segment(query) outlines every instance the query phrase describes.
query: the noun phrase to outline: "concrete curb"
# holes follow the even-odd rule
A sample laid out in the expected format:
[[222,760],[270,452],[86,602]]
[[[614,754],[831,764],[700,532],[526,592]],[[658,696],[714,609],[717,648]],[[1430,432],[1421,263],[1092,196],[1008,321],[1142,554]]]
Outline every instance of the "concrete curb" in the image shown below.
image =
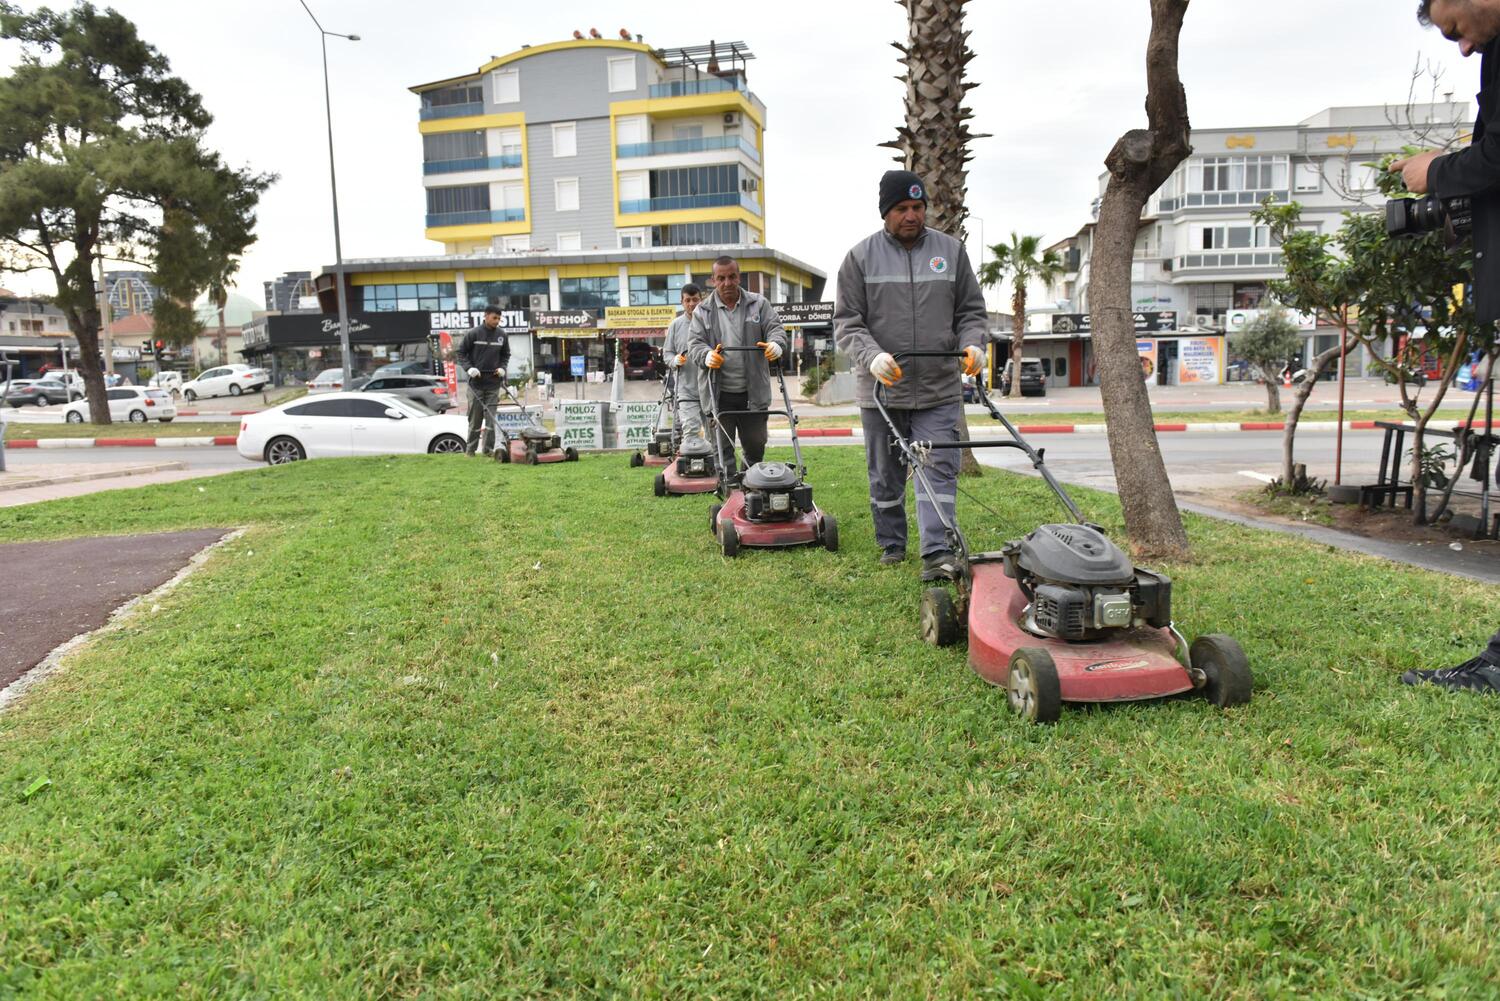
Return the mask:
[[16,491],[81,482],[150,475],[155,473],[182,470],[189,468],[185,462],[166,462],[152,465],[48,477],[43,477],[8,483],[0,483],[0,492]]
[[[1285,422],[1201,422],[1197,423],[1167,423],[1153,425],[1157,433],[1281,432],[1285,430]],[[1062,434],[1103,434],[1107,432],[1107,424],[1102,423],[1071,425],[1066,424],[1016,425],[1022,435]],[[811,428],[798,431],[801,438],[840,437],[863,440],[862,428]],[[1298,425],[1298,431],[1333,431],[1339,428],[1339,422],[1302,421]],[[1342,426],[1347,431],[1376,429],[1376,421],[1345,421]],[[1432,421],[1427,428],[1435,430],[1451,430],[1465,423],[1464,421]],[[771,440],[786,441],[790,439],[790,430],[777,428],[770,432]],[[1006,437],[991,431],[976,431],[973,436],[976,441]],[[1483,427],[1482,422],[1475,422],[1475,427]]]
[[234,446],[238,438],[232,436],[186,436],[167,438],[130,438],[108,439],[63,438],[5,441],[6,449],[50,449],[104,447],[141,447],[174,448],[220,446]]

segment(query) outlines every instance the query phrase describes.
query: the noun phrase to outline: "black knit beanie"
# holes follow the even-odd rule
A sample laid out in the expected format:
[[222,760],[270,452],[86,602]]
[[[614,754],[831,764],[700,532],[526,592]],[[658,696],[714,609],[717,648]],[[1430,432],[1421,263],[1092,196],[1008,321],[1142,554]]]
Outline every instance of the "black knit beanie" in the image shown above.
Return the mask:
[[926,204],[928,200],[926,187],[921,178],[913,172],[904,170],[890,170],[881,177],[879,201],[881,219],[898,203],[908,200],[919,200]]

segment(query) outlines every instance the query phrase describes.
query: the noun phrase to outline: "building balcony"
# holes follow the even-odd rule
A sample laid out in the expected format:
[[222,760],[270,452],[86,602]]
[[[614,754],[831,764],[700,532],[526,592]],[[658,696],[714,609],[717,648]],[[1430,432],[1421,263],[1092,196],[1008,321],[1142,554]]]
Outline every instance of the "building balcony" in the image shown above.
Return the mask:
[[750,94],[741,80],[712,77],[703,79],[676,81],[651,85],[649,89],[649,98],[667,98],[736,91]]
[[525,217],[525,209],[501,209],[497,210],[480,210],[463,212],[431,213],[426,214],[426,227],[432,228],[463,225],[488,224],[523,221]]
[[725,192],[702,195],[663,197],[620,202],[620,214],[631,214],[688,209],[740,206],[758,215],[762,213],[760,205],[746,192]]
[[495,170],[518,168],[522,166],[522,157],[519,153],[494,157],[481,157],[425,162],[423,166],[424,175],[472,171]]
[[759,163],[760,153],[751,142],[739,136],[716,136],[699,138],[628,144],[617,146],[617,158],[627,158],[692,153],[720,150],[737,150],[744,153],[752,160]]
[[1194,208],[1257,207],[1268,198],[1274,203],[1284,204],[1290,201],[1290,192],[1285,190],[1237,191],[1191,193],[1173,198],[1161,198],[1157,210],[1163,214]]
[[426,121],[484,114],[484,106],[482,102],[470,102],[461,104],[433,106],[423,106],[420,111],[420,121]]
[[1176,257],[1171,261],[1173,274],[1181,277],[1184,273],[1199,277],[1206,272],[1226,272],[1253,269],[1257,271],[1281,271],[1283,267],[1281,249],[1256,249],[1241,251],[1220,251],[1189,254]]

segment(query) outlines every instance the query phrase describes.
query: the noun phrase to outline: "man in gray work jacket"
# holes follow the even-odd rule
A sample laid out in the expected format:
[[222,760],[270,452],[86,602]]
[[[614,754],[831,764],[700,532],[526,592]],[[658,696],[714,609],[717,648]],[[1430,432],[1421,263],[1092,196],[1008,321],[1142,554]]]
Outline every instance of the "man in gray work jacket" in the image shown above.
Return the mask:
[[[861,408],[875,535],[883,565],[901,563],[906,557],[907,527],[905,504],[907,474],[900,453],[892,448],[889,430],[873,402],[875,380],[885,385],[885,402],[897,427],[908,440],[954,441],[963,414],[960,371],[972,375],[981,372],[987,328],[985,300],[961,241],[926,227],[927,188],[919,176],[909,171],[889,171],[880,180],[879,206],[884,228],[849,251],[838,273],[834,325],[837,347],[850,358],[857,376],[856,401]],[[917,511],[924,582],[953,577],[957,569],[939,514],[954,522],[959,451],[932,450],[926,472],[934,495],[917,486]],[[962,365],[954,358],[895,358],[905,351],[964,351]]]
[[[736,436],[750,466],[763,460],[767,439],[767,414],[771,398],[770,364],[780,359],[788,347],[787,335],[772,304],[762,296],[741,288],[737,261],[724,255],[714,262],[712,276],[714,290],[695,311],[689,325],[689,364],[704,371],[704,392],[713,391],[715,414],[720,415],[720,447],[727,458]],[[718,347],[760,347],[762,352],[720,351]]]
[[681,423],[678,432],[681,437],[700,435],[702,426],[701,415],[701,377],[699,371],[687,364],[688,329],[692,316],[702,297],[702,287],[692,283],[683,284],[680,295],[683,312],[674,319],[669,327],[664,341],[663,354],[666,365],[676,371],[676,388],[677,416]]

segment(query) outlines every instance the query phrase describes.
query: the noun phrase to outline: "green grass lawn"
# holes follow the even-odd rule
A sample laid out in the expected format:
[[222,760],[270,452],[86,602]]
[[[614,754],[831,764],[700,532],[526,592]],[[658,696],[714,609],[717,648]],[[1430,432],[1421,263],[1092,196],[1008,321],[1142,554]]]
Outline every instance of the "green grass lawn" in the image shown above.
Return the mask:
[[[1271,414],[1261,408],[1217,411],[1162,411],[1154,413],[1155,423],[1198,423],[1281,422],[1286,419],[1286,412]],[[1004,415],[1014,423],[1021,425],[1096,424],[1104,423],[1106,419],[1104,412],[1053,412],[1043,409],[1009,409],[1001,399],[995,403]],[[1347,421],[1392,420],[1410,420],[1397,409],[1347,409],[1343,418]],[[803,428],[838,427],[858,427],[860,418],[851,415],[822,417],[802,416],[798,425]],[[1299,422],[1331,422],[1337,419],[1336,411],[1304,410]],[[968,418],[969,426],[977,428],[1000,428],[991,416],[970,414]],[[1467,418],[1468,410],[1466,406],[1462,408],[1441,408],[1436,419],[1450,420]],[[786,420],[773,418],[771,423],[785,426]],[[1477,419],[1482,423],[1482,413]]]
[[44,424],[8,423],[5,428],[4,441],[64,438],[145,438],[213,436],[233,436],[239,433],[240,420],[226,421],[187,421],[178,419],[168,423],[153,421],[143,424],[120,422],[104,425],[87,423],[77,424]]
[[[1224,713],[1198,699],[1066,712],[1056,727],[1023,726],[967,667],[963,650],[926,647],[917,636],[918,565],[876,566],[860,451],[822,448],[809,456],[819,502],[840,517],[844,549],[719,555],[705,525],[709,498],[652,498],[651,475],[614,454],[541,469],[441,457],[323,461],[0,510],[0,541],[204,526],[249,527],[176,591],[70,658],[68,669],[0,718],[0,997],[933,997],[1492,998],[1500,988],[1500,839],[1499,701],[1403,689],[1399,671],[1469,658],[1495,628],[1496,590],[1207,520],[1190,519],[1197,561],[1169,567],[1184,632],[1228,631],[1247,647],[1259,685],[1252,705]],[[1058,511],[1036,480],[994,473],[967,485],[1005,517],[994,526],[961,499],[974,543],[987,549]],[[1115,499],[1078,490],[1085,513],[1119,534]]]

